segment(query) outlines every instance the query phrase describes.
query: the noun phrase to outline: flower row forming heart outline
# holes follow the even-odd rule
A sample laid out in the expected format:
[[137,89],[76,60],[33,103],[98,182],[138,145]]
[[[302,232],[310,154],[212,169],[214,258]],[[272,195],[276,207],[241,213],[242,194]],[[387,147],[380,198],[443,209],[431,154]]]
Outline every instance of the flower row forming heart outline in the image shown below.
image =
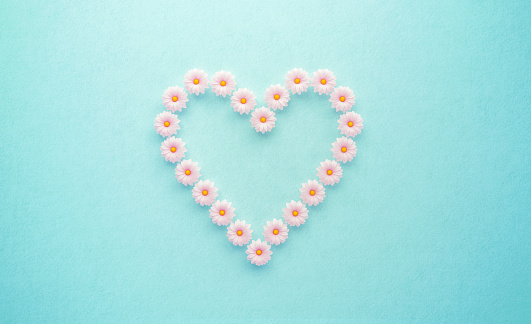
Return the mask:
[[[227,226],[227,236],[229,241],[238,246],[247,245],[247,259],[257,266],[265,265],[272,257],[271,244],[279,245],[287,240],[289,230],[287,225],[300,227],[308,217],[308,210],[306,206],[315,206],[322,202],[325,196],[325,185],[332,186],[340,181],[342,174],[341,164],[336,161],[344,163],[350,162],[356,155],[357,148],[353,138],[363,130],[363,121],[360,115],[351,110],[356,98],[350,88],[340,86],[336,88],[336,78],[332,72],[326,69],[316,70],[311,79],[305,70],[297,68],[288,72],[285,77],[285,86],[278,84],[270,86],[265,92],[265,101],[269,107],[256,108],[256,96],[246,88],[236,89],[236,82],[231,72],[221,71],[214,74],[210,82],[207,73],[198,69],[192,69],[184,77],[185,89],[176,86],[166,89],[161,99],[167,110],[157,115],[154,126],[157,133],[166,138],[161,147],[161,153],[165,160],[174,163],[178,162],[175,171],[176,179],[185,186],[193,186],[192,195],[196,202],[202,206],[211,206],[209,211],[212,222],[220,226]],[[188,101],[188,93],[198,95],[209,87],[209,82],[213,92],[224,97],[230,94],[231,104],[235,112],[248,114],[252,111],[250,121],[255,130],[263,134],[272,130],[275,126],[275,111],[287,107],[290,97],[289,90],[293,94],[300,94],[312,86],[315,92],[330,96],[331,107],[342,113],[338,121],[340,133],[344,136],[337,139],[332,145],[333,159],[322,161],[317,169],[318,180],[309,180],[300,187],[300,201],[287,203],[282,215],[286,224],[280,219],[267,222],[263,232],[264,240],[252,240],[251,224],[246,224],[244,220],[233,221],[235,210],[231,202],[216,200],[218,188],[209,180],[198,180],[201,176],[199,164],[190,160],[182,160],[187,150],[183,139],[174,137],[180,127],[176,112],[185,108]]]

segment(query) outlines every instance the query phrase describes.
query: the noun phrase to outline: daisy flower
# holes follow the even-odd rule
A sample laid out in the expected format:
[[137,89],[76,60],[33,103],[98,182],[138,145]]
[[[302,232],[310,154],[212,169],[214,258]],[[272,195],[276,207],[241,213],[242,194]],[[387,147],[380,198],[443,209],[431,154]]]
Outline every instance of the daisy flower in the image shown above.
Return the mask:
[[337,139],[332,145],[331,151],[333,152],[333,158],[344,163],[349,162],[356,156],[357,148],[355,142],[351,139],[346,137],[342,137]]
[[208,82],[209,82],[207,73],[202,70],[196,69],[192,69],[186,74],[184,78],[185,88],[189,93],[193,93],[197,95],[200,93],[204,93],[205,89],[208,88]]
[[307,72],[299,68],[297,68],[288,72],[285,78],[286,78],[285,84],[288,89],[291,90],[292,94],[298,93],[300,95],[302,92],[306,92],[310,84],[310,79]]
[[253,230],[250,229],[251,225],[249,224],[245,224],[245,221],[236,220],[236,222],[229,225],[227,229],[227,236],[230,242],[231,242],[235,245],[241,246],[248,243],[251,239]]
[[264,230],[263,234],[264,238],[268,243],[278,245],[282,242],[283,244],[288,237],[289,228],[288,230],[287,225],[282,222],[282,220],[273,219],[273,221],[268,221],[266,226],[264,226]]
[[355,137],[356,135],[361,133],[361,129],[363,129],[363,121],[360,115],[356,113],[351,111],[346,113],[342,115],[338,121],[339,124],[338,129],[340,129],[341,133],[347,136]]
[[322,184],[315,180],[310,180],[306,183],[303,183],[300,190],[301,194],[300,197],[302,201],[310,206],[315,206],[322,202],[325,196],[325,190]]
[[162,97],[163,103],[168,110],[173,112],[177,111],[181,112],[182,108],[186,108],[186,102],[188,102],[187,94],[182,88],[175,86],[177,87],[170,87],[166,89]]
[[234,109],[235,112],[239,112],[242,116],[243,113],[247,114],[256,107],[256,97],[253,92],[245,88],[241,88],[234,92],[231,98],[231,105]]
[[247,259],[251,261],[251,263],[260,266],[265,264],[271,259],[272,251],[269,249],[272,247],[265,242],[263,242],[259,238],[257,241],[253,240],[251,244],[248,245],[246,252],[248,254]]
[[212,91],[216,93],[217,96],[222,95],[224,98],[226,95],[230,95],[235,88],[236,82],[233,75],[229,72],[224,71],[220,71],[215,73],[211,80]]
[[227,202],[227,200],[219,201],[218,199],[212,206],[209,211],[210,217],[214,223],[215,223],[219,226],[226,226],[231,223],[233,218],[235,215],[235,208],[231,206],[231,202]]
[[299,227],[300,225],[305,223],[305,221],[308,217],[308,210],[304,204],[300,201],[296,202],[292,200],[291,203],[287,203],[285,208],[283,208],[283,216],[286,222],[291,226],[295,226]]
[[319,177],[319,181],[326,185],[333,185],[339,182],[342,175],[342,169],[339,163],[334,160],[331,161],[327,159],[323,163],[322,161],[317,169],[317,176]]
[[155,119],[154,129],[155,128],[157,133],[164,137],[167,137],[176,134],[178,129],[180,129],[179,123],[180,121],[177,116],[168,111],[163,111],[165,112],[159,113]]
[[336,111],[340,111],[345,112],[350,110],[355,103],[356,98],[353,93],[351,89],[347,87],[340,86],[334,90],[334,91],[331,95],[329,100],[332,104],[332,108],[336,108]]
[[167,161],[174,163],[180,161],[184,157],[187,150],[185,147],[185,143],[179,138],[172,137],[167,138],[162,144],[161,147],[161,154],[165,159]]
[[320,95],[324,93],[325,94],[329,94],[333,89],[336,85],[336,78],[331,71],[325,69],[321,69],[314,73],[312,79],[311,84],[314,88],[314,92],[319,92]]
[[287,106],[290,99],[289,92],[284,86],[278,85],[273,85],[269,87],[266,91],[264,99],[267,103],[269,108],[276,110],[276,109],[283,110],[284,107]]
[[267,131],[271,131],[275,125],[276,117],[274,112],[267,108],[262,107],[252,112],[252,116],[250,119],[252,127],[254,127],[257,132],[265,133]]
[[200,176],[201,176],[200,169],[197,162],[193,162],[189,158],[188,160],[184,160],[176,166],[175,173],[177,180],[181,183],[186,186],[191,185],[198,181]]
[[219,189],[215,187],[213,182],[211,182],[208,180],[200,180],[194,187],[192,191],[192,195],[196,202],[202,206],[207,205],[211,205],[215,200],[218,195],[217,190]]

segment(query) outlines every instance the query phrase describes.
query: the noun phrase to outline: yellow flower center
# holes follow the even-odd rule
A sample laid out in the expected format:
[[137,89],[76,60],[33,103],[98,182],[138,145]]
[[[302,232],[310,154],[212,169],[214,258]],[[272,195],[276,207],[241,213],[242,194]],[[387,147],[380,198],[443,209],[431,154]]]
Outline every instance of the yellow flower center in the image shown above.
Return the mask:
[[220,210],[219,213],[222,217],[223,216],[225,215],[225,211],[224,210]]
[[324,85],[325,85],[327,81],[325,79],[321,79],[321,84]]
[[347,152],[347,148],[346,147],[342,147],[341,150],[343,153]]
[[280,232],[276,229],[274,229],[273,232],[274,235],[276,235]]
[[353,122],[351,121],[349,121],[348,124],[349,127],[352,127],[353,126]]
[[293,81],[297,84],[301,83],[300,82],[300,79],[298,78],[297,78]]
[[191,171],[190,170],[186,170],[185,173],[186,175],[190,175],[191,173]]
[[238,236],[240,236],[244,233],[240,230],[238,230],[237,233]]
[[275,100],[279,100],[280,96],[277,94],[275,94],[274,97]]
[[262,251],[261,250],[257,250],[256,253],[257,255],[261,255],[262,253]]
[[177,148],[176,150],[176,147],[171,147],[171,152],[176,152]]
[[242,104],[245,104],[246,103],[246,99],[244,98],[242,98],[241,101]]
[[207,190],[203,190],[202,193],[203,196],[207,196],[208,195],[208,191]]
[[330,175],[334,174],[333,173],[333,172],[330,168],[328,171],[327,169],[327,174]]
[[260,120],[263,124],[264,123],[266,122],[266,118],[265,117],[261,117]]
[[199,81],[196,77],[196,79],[194,79],[193,83],[197,85],[198,83],[199,85]]
[[315,191],[313,190],[311,190],[310,193],[311,196],[314,196],[315,195]]
[[178,97],[177,96],[173,96],[172,99],[173,102],[177,102],[178,101]]
[[292,214],[294,216],[298,216],[298,211],[293,211]]
[[222,86],[226,86],[226,82],[225,81],[221,81],[220,84]]
[[345,101],[345,97],[343,96],[341,96],[340,99],[341,102],[344,102]]
[[167,127],[171,126],[170,125],[170,124],[167,120],[165,123],[164,121],[164,126]]

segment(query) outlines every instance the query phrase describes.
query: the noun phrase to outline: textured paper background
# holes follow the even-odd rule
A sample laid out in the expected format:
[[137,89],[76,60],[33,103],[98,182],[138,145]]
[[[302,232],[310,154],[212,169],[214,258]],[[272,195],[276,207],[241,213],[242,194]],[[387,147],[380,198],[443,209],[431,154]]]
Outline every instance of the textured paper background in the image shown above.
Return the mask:
[[[116,1],[101,3],[68,1],[3,3],[0,12],[1,115],[0,124],[0,322],[186,322],[194,320],[344,320],[398,322],[523,322],[531,318],[530,295],[530,82],[529,1],[449,1],[316,1],[218,2],[200,1],[149,3]],[[207,209],[195,204],[189,191],[174,180],[173,167],[159,156],[160,138],[152,127],[154,117],[163,110],[160,97],[166,86],[182,85],[183,74],[195,66],[212,74],[221,69],[232,71],[240,87],[251,88],[262,102],[266,87],[283,81],[285,73],[296,66],[311,72],[324,67],[335,72],[339,84],[353,88],[358,99],[354,110],[364,116],[365,128],[357,140],[359,156],[346,166],[342,182],[328,191],[323,205],[313,208],[306,226],[291,230],[287,244],[274,248],[273,260],[261,269],[246,262],[244,248],[234,247],[226,240],[224,229],[211,224]],[[299,184],[314,177],[319,162],[331,157],[330,144],[338,136],[337,115],[325,98],[309,92],[292,100],[286,110],[279,113],[277,127],[267,136],[255,133],[246,117],[232,112],[227,100],[209,94],[189,101],[189,107],[179,117],[190,157],[200,163],[204,177],[216,181],[221,197],[233,201],[238,217],[251,221],[257,239],[266,220],[280,217],[283,204],[298,197]]]

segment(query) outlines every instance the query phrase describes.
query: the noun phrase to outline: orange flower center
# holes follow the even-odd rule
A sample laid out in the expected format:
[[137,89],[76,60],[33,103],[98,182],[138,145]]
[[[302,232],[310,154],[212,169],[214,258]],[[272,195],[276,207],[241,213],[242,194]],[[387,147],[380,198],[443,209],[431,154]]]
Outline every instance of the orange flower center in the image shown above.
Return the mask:
[[207,196],[208,195],[208,191],[207,190],[203,190],[202,193],[203,196]]
[[324,85],[328,82],[324,79],[321,79],[321,84]]
[[226,86],[226,82],[225,81],[221,81],[220,84],[222,86]]
[[347,148],[346,147],[342,147],[341,150],[343,153],[347,152]]
[[237,233],[238,236],[240,236],[244,233],[240,230],[238,230]]
[[241,101],[242,104],[245,104],[246,103],[246,99],[244,98],[242,98]]
[[315,191],[313,190],[311,190],[310,193],[311,196],[314,196],[315,195]]
[[351,121],[349,121],[348,124],[349,127],[352,127],[353,126],[353,122]]
[[198,83],[199,85],[199,81],[196,77],[196,79],[194,79],[193,83],[197,85]]
[[164,126],[167,127],[171,126],[170,125],[170,124],[167,120],[165,123],[164,121]]
[[171,152],[176,152],[177,148],[176,150],[176,147],[171,147]]
[[265,117],[261,117],[260,120],[263,124],[264,123],[266,122],[266,118]]
[[343,96],[341,96],[340,99],[341,102],[344,102],[345,101],[345,97]]
[[330,175],[334,174],[333,173],[333,172],[330,168],[328,171],[327,169],[327,174]]
[[280,96],[277,94],[275,94],[274,97],[275,100],[279,100]]
[[178,101],[178,97],[177,96],[173,96],[172,99],[173,102],[177,102]]
[[292,215],[294,216],[298,216],[298,211],[293,211]]
[[220,210],[219,213],[222,217],[223,216],[225,215],[225,211],[224,210]]
[[300,82],[300,79],[298,78],[297,78],[293,81],[297,84],[301,83]]
[[261,250],[257,250],[256,253],[257,255],[261,255],[262,253],[262,251]]
[[186,175],[190,175],[191,173],[191,171],[190,170],[186,170],[185,173]]
[[274,235],[276,235],[280,232],[276,229],[274,229],[273,232]]

